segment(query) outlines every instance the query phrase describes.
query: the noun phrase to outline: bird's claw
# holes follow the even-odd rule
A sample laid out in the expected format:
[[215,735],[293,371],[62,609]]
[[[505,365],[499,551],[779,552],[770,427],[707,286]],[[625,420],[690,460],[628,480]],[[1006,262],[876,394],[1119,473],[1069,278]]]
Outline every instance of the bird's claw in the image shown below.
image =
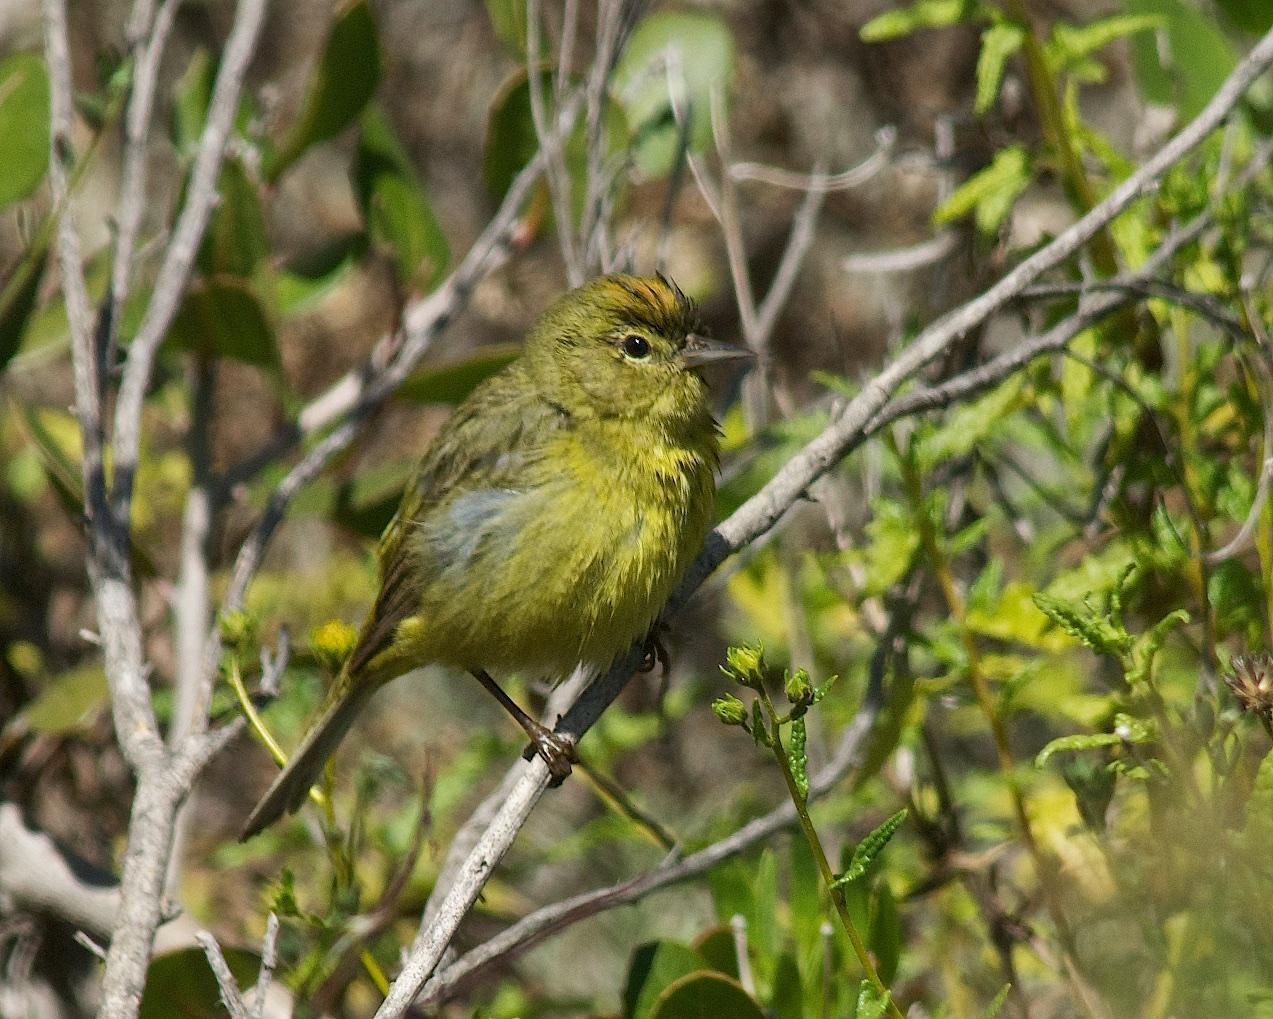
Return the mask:
[[532,735],[531,742],[523,752],[523,758],[530,761],[537,753],[547,766],[551,776],[550,789],[560,786],[571,773],[573,765],[578,759],[573,740],[568,736],[543,727],[538,733]]
[[652,630],[647,636],[643,650],[643,658],[637,670],[644,673],[652,672],[656,666],[661,666],[665,674],[670,670],[671,660],[670,655],[660,636],[656,631]]

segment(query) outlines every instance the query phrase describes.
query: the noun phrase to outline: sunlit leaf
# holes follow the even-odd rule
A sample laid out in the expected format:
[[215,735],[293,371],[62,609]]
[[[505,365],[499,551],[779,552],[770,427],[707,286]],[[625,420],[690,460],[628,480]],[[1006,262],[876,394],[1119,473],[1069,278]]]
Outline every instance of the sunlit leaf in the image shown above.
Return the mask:
[[44,177],[49,156],[49,82],[43,59],[35,53],[17,53],[0,61],[0,137],[3,141],[3,156],[0,160],[0,207],[24,198],[32,192]]

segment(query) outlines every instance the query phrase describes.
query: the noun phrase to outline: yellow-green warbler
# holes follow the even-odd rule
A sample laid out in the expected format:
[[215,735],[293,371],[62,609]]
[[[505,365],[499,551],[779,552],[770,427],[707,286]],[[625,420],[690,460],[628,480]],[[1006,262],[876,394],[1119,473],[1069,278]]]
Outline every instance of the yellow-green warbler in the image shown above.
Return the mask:
[[602,669],[653,626],[657,613],[701,546],[712,512],[718,440],[699,369],[705,364],[749,355],[698,336],[696,306],[667,278],[613,275],[597,278],[557,300],[531,329],[520,357],[475,389],[448,421],[419,464],[379,545],[380,590],[320,718],[246,822],[244,839],[297,808],[364,704],[382,684],[412,669],[434,662],[471,671],[524,728],[558,782],[570,773],[571,745],[531,719],[501,690],[486,670],[564,677],[580,662]]

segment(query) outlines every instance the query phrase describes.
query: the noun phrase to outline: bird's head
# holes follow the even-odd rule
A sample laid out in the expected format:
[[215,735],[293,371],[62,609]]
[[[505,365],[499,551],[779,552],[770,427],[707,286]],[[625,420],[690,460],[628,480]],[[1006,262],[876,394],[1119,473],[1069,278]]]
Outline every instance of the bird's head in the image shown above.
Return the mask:
[[751,356],[747,351],[706,340],[699,333],[698,308],[676,285],[662,275],[647,277],[616,274],[595,278],[560,298],[541,316],[528,337],[525,354],[528,369],[571,411],[583,410],[603,416],[631,416],[673,420],[705,413],[707,391],[698,371],[709,363]]

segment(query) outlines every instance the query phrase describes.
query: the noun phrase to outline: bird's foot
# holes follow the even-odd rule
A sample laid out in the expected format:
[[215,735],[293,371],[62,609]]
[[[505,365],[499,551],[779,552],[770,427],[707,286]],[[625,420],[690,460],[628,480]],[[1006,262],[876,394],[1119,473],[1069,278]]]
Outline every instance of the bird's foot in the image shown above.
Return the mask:
[[523,758],[529,760],[538,753],[547,766],[551,775],[550,788],[560,786],[571,773],[573,765],[578,759],[573,740],[568,736],[536,724],[535,730],[530,732],[531,742],[523,753]]
[[652,672],[656,666],[661,666],[665,675],[669,672],[671,667],[671,657],[660,636],[661,623],[656,625],[647,636],[644,644],[642,660],[637,670],[644,673]]

